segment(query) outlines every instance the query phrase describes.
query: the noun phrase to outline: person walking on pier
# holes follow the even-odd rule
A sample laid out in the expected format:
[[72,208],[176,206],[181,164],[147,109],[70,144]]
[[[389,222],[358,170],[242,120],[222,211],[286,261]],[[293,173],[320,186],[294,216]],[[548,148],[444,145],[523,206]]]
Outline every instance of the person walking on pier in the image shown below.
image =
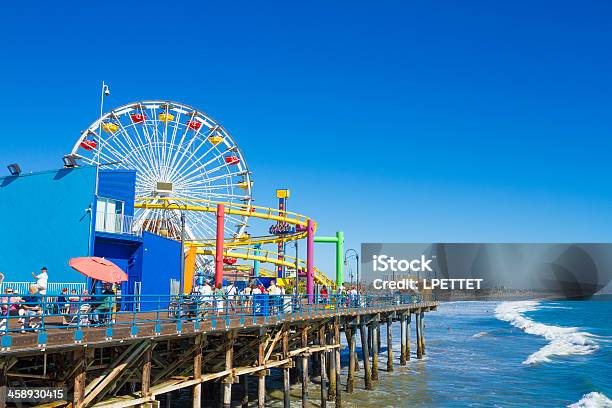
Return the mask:
[[276,286],[276,282],[275,280],[271,280],[268,289],[268,293],[270,297],[270,312],[273,313],[280,307],[280,296],[281,292],[278,286]]
[[351,289],[348,294],[349,294],[349,298],[350,306],[355,307],[359,306],[358,305],[358,293],[356,287],[353,285],[351,288]]
[[235,282],[230,282],[225,288],[225,293],[227,301],[227,308],[229,312],[230,308],[232,312],[235,312],[235,305],[236,295],[238,294],[238,290],[234,283]]
[[329,296],[329,293],[326,285],[323,285],[320,292],[321,298],[321,302],[324,306],[327,305]]
[[213,293],[216,311],[217,316],[219,316],[224,309],[224,299],[225,295],[221,283],[218,283],[215,288],[214,293]]
[[205,280],[202,285],[198,286],[197,293],[199,297],[199,301],[200,301],[204,309],[202,314],[206,314],[213,305],[213,290],[210,284],[209,280]]

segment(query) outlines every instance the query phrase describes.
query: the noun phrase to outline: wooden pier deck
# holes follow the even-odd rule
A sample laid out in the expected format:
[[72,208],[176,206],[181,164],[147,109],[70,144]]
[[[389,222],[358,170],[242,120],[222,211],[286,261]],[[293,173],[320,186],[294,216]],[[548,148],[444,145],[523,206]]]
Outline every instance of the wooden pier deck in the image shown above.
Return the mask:
[[[128,316],[120,316],[110,332],[107,327],[85,327],[77,337],[74,329],[54,328],[51,320],[44,333],[13,334],[10,348],[0,352],[0,407],[7,406],[6,391],[10,388],[59,387],[65,390],[64,398],[40,406],[104,407],[115,408],[136,406],[159,407],[161,402],[173,407],[172,399],[178,390],[190,390],[192,407],[201,408],[203,399],[218,398],[219,406],[230,407],[237,397],[232,391],[232,384],[240,384],[242,407],[249,405],[249,378],[257,378],[257,407],[265,407],[266,379],[271,370],[281,370],[284,406],[288,408],[290,399],[289,384],[298,380],[302,385],[302,406],[308,405],[308,384],[312,375],[320,376],[321,406],[325,407],[328,400],[341,407],[342,392],[353,392],[357,366],[363,369],[366,389],[372,389],[379,375],[378,356],[381,347],[381,327],[387,326],[386,339],[389,356],[387,370],[393,370],[392,324],[399,321],[401,329],[400,364],[405,364],[410,357],[410,334],[412,323],[415,327],[415,345],[418,359],[425,353],[423,316],[437,307],[436,301],[401,304],[375,305],[370,307],[329,309],[315,308],[289,314],[264,316],[208,317],[200,321],[155,321],[153,314],[148,322],[129,324]],[[345,333],[350,352],[348,376],[343,391],[340,386],[340,332]],[[360,364],[356,352],[357,334],[360,338],[362,351]],[[149,320],[144,312],[138,319]]]

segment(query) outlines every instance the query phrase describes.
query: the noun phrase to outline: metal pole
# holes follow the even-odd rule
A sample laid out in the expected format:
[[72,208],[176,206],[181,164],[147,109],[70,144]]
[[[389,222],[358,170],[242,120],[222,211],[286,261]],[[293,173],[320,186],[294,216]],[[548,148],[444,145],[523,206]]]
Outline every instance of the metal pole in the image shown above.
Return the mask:
[[307,287],[308,302],[313,304],[314,284],[314,223],[312,219],[309,219],[307,225],[307,269],[306,273]]
[[216,228],[216,241],[215,264],[215,287],[222,285],[223,277],[223,260],[224,238],[224,204],[217,204],[216,219],[217,223]]
[[[260,261],[258,260],[254,260],[253,263],[253,273],[255,277],[259,277],[260,275]],[[257,244],[254,246],[255,250],[254,253],[256,256],[260,255],[261,244]]]
[[357,290],[359,290],[359,255],[356,250],[355,253],[355,259],[357,263],[357,275],[355,279],[357,280]]
[[295,281],[295,287],[294,294],[297,296],[299,293],[298,289],[299,283],[299,274],[298,253],[298,240],[296,240],[295,242],[294,240],[295,248],[295,274],[296,272]]
[[103,114],[103,110],[104,98],[105,85],[106,85],[104,81],[102,81],[101,94],[100,112],[100,113],[99,117],[101,118]]
[[180,244],[181,242],[180,254],[181,258],[180,259],[180,289],[183,294],[185,290],[185,278],[184,274],[185,270],[185,258],[184,247],[185,225],[185,216],[182,210],[181,210],[181,237]]
[[343,283],[343,264],[344,242],[344,234],[341,230],[336,233],[337,240],[336,245],[336,284],[339,288]]
[[[104,81],[102,81],[101,92],[100,110],[99,121],[99,127],[98,132],[100,144],[102,142],[101,134],[102,132],[102,127],[101,129],[102,123],[103,110],[104,102],[104,93],[105,87],[106,85]],[[99,154],[102,146],[100,145],[100,148],[97,150],[96,155],[96,161],[99,162]]]

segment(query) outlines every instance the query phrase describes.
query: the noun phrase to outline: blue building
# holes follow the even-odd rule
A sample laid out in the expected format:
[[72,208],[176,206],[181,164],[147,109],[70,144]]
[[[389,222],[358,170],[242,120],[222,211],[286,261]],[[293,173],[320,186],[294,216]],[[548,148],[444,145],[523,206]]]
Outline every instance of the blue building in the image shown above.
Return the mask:
[[22,292],[33,281],[32,272],[38,273],[43,265],[49,269],[49,293],[56,292],[63,287],[78,287],[82,289],[91,285],[85,277],[68,266],[69,258],[84,256],[98,256],[111,260],[128,274],[130,281],[122,283],[121,294],[168,294],[180,277],[180,264],[181,248],[179,242],[147,232],[141,233],[133,228],[136,172],[129,170],[104,170],[93,167],[76,167],[0,178],[0,210],[3,216],[0,238],[0,270],[5,276],[4,287],[11,285]]

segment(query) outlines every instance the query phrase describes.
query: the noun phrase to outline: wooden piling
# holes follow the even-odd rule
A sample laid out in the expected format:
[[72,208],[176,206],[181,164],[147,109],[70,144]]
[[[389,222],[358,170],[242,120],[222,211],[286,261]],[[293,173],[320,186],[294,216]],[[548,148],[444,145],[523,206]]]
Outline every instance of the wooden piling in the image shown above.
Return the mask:
[[[283,394],[284,408],[290,408],[290,375],[289,371],[290,369],[290,365],[286,365],[282,368],[283,372]],[[282,338],[282,354],[285,359],[289,357],[289,334],[288,329],[285,328]]]
[[393,358],[392,335],[392,320],[389,316],[387,319],[387,350],[388,354],[387,363],[387,371],[392,373],[393,369]]
[[406,333],[405,316],[402,314],[400,314],[400,365],[406,365],[406,349],[405,345],[406,339]]
[[[302,353],[302,365],[301,369],[302,373],[302,407],[306,408],[308,404],[308,376],[309,372],[308,361],[309,353]],[[308,331],[307,327],[303,327],[301,331],[301,337],[302,347],[304,348],[308,347]]]
[[[325,351],[321,351],[317,354],[319,354],[320,378],[320,392],[321,408],[326,408],[327,404],[326,377],[326,360]],[[324,346],[325,344],[325,329],[323,325],[319,329],[319,345]]]
[[421,349],[422,355],[426,355],[425,339],[424,334],[424,317],[425,315],[423,311],[421,311],[420,316],[420,320],[421,328],[420,333],[421,331]]
[[[335,401],[337,384],[336,369],[336,365],[335,350],[331,350],[331,351],[327,353],[327,362],[328,370],[327,377],[329,380],[329,384],[327,392],[327,401]],[[327,344],[335,344],[334,338],[333,323],[332,325],[328,325]]]
[[[265,408],[265,384],[266,370],[261,370],[258,374],[258,408]],[[265,344],[264,340],[265,330],[261,329],[261,333],[264,334],[260,337],[258,347],[258,364],[262,367],[265,363]]]
[[151,373],[152,365],[152,349],[148,348],[143,355],[143,366],[141,378],[141,393],[143,397],[149,396],[150,394]]
[[347,337],[347,341],[349,346],[349,365],[347,379],[346,392],[351,394],[354,390],[355,366],[356,354],[356,350],[355,331],[353,327],[345,326],[345,333]]
[[[336,385],[335,404],[335,408],[341,408],[342,403],[341,394],[341,362],[340,347],[337,347],[334,352],[335,356]],[[339,346],[341,338],[340,335],[340,324],[339,319],[340,318],[336,317],[333,327],[334,331],[334,344]]]
[[377,338],[378,334],[378,315],[375,320],[371,323],[372,339],[372,380],[378,381],[379,377],[379,372],[378,368],[379,358],[378,342]]
[[362,354],[364,367],[364,371],[365,389],[368,390],[372,390],[373,388],[369,359],[369,351],[367,339],[366,328],[364,322],[360,322],[360,331],[362,346]]
[[[356,346],[355,349],[353,353],[353,358],[354,366],[353,373],[359,371],[359,365],[358,361],[359,357],[356,350]],[[349,332],[350,330],[354,337],[355,336],[357,335],[356,332],[356,327],[354,326],[348,326],[348,331],[346,328],[345,330],[345,334],[347,339],[347,343],[350,345]]]
[[373,348],[374,350],[373,343],[373,328],[371,324],[368,324],[367,327],[367,338],[368,346],[370,353],[370,357],[372,357],[373,353]]
[[423,357],[422,347],[421,336],[421,324],[420,313],[418,312],[416,313],[415,314],[415,323],[416,339],[417,355],[417,359],[422,359]]
[[83,401],[85,397],[86,381],[86,369],[88,364],[87,359],[87,353],[85,348],[78,348],[74,353],[74,360],[78,366],[75,373],[74,382],[73,405],[75,408],[79,408],[83,405]]
[[405,349],[406,349],[405,353],[407,362],[408,361],[410,361],[410,341],[411,321],[411,315],[409,312],[406,316],[406,331],[405,329],[406,336]]
[[[201,379],[202,371],[202,336],[200,335],[195,338],[196,348],[193,364],[193,376],[194,380]],[[197,383],[199,384],[194,385],[192,390],[193,398],[193,408],[201,408],[201,403],[202,393],[201,395],[202,383]],[[149,350],[144,354],[149,353],[149,371],[150,369],[150,352]]]
[[377,344],[379,352],[380,352],[381,348],[381,344],[380,327],[380,319],[379,319],[377,327]]
[[[223,394],[223,408],[231,408],[231,398],[232,390],[233,376],[231,374],[224,379]],[[233,333],[229,333],[226,347],[225,358],[225,369],[226,371],[230,370],[231,371],[233,367],[233,353],[234,349],[233,344]]]

